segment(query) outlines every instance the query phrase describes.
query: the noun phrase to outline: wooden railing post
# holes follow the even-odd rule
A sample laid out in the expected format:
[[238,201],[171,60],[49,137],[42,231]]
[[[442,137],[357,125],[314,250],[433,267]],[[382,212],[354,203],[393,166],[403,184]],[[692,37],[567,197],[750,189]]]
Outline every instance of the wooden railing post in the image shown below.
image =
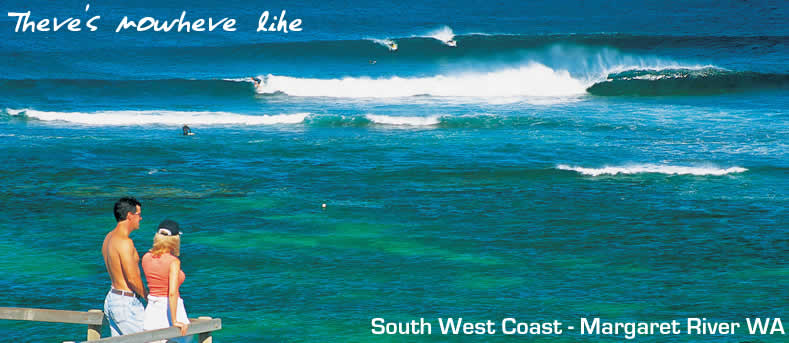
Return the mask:
[[[200,333],[198,336],[198,343],[212,343],[212,332],[208,331],[210,332]],[[198,319],[205,320],[210,320],[213,318],[206,316],[200,316],[202,317],[198,317]]]
[[[101,338],[101,331],[102,325],[88,325],[87,336],[87,341],[91,341],[98,340]],[[104,312],[96,309],[92,309],[87,312],[97,313],[95,312],[102,313]]]
[[[45,322],[68,323],[84,325],[88,325],[87,338],[83,343],[91,342],[133,343],[148,342],[180,337],[180,330],[175,327],[171,327],[146,331],[114,337],[101,338],[101,329],[105,320],[104,313],[100,310],[91,310],[87,312],[26,308],[20,308],[0,307],[0,320],[15,320]],[[200,317],[192,320],[187,331],[187,336],[198,335],[200,343],[213,343],[212,337],[213,331],[222,330],[221,318]],[[63,341],[63,343],[75,343],[72,341]]]

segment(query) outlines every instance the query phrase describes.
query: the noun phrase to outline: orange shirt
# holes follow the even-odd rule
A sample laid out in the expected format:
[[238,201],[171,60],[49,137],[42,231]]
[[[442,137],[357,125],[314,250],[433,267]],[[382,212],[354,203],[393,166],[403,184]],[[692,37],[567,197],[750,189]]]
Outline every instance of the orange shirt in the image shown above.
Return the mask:
[[[150,295],[168,297],[169,281],[169,272],[170,264],[178,258],[169,253],[165,253],[158,257],[155,257],[149,252],[142,257],[142,265],[148,285]],[[185,275],[183,271],[179,270],[177,287],[179,288],[185,279]]]

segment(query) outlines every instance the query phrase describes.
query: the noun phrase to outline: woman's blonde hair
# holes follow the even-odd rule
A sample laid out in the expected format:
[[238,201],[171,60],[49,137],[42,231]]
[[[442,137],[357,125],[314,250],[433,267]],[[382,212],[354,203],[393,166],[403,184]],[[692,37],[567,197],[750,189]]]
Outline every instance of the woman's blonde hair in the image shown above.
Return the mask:
[[170,253],[175,256],[180,256],[180,235],[171,235],[173,236],[164,235],[160,233],[156,233],[153,240],[153,245],[150,251],[154,257],[158,257],[165,253]]

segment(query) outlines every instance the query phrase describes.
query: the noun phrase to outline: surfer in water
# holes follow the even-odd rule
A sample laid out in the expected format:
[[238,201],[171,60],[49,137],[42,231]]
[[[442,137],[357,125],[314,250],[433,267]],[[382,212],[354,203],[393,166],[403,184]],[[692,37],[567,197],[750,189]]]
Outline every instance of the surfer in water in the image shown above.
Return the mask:
[[393,41],[389,41],[387,44],[390,51],[395,51],[399,48],[398,47],[397,43]]
[[253,82],[255,86],[255,88],[259,87],[259,86],[262,81],[262,80],[256,77],[250,77],[250,78]]
[[182,129],[183,131],[183,135],[186,136],[194,135],[191,130],[189,126],[187,125],[183,125]]
[[456,41],[451,39],[446,42],[446,46],[447,45],[451,47],[455,47],[457,46],[457,42]]

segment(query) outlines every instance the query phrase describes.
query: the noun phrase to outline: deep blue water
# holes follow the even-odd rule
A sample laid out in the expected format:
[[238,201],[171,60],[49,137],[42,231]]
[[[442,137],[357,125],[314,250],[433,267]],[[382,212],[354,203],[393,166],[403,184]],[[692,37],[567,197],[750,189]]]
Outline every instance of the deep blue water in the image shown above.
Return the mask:
[[[168,217],[186,227],[182,250],[186,280],[181,290],[189,315],[222,317],[224,328],[214,336],[217,342],[501,341],[515,339],[557,342],[623,341],[625,335],[441,336],[436,318],[459,317],[476,320],[560,321],[577,324],[580,317],[599,317],[607,321],[666,321],[697,317],[745,324],[745,317],[785,317],[787,304],[787,211],[789,188],[789,27],[786,22],[789,6],[780,1],[502,2],[458,1],[413,2],[153,1],[98,3],[49,1],[3,2],[5,12],[30,12],[33,20],[101,17],[94,32],[14,32],[15,18],[0,16],[0,209],[0,306],[86,310],[101,307],[109,282],[98,250],[105,233],[115,225],[110,209],[119,196],[134,195],[143,202],[143,225],[132,237],[140,253],[148,250],[155,224]],[[237,18],[236,32],[114,32],[121,18],[175,20],[184,10],[189,18]],[[60,341],[81,339],[84,327],[3,321],[0,330],[10,340]],[[423,318],[433,321],[433,336],[372,336],[370,320],[378,316],[392,322]],[[783,342],[785,335],[750,336],[744,328],[733,335],[638,336],[638,342]],[[289,19],[302,19],[303,32],[254,32],[262,10],[277,14],[284,9]],[[188,124],[197,135],[181,137],[182,124]],[[263,81],[256,88],[249,77]]]

